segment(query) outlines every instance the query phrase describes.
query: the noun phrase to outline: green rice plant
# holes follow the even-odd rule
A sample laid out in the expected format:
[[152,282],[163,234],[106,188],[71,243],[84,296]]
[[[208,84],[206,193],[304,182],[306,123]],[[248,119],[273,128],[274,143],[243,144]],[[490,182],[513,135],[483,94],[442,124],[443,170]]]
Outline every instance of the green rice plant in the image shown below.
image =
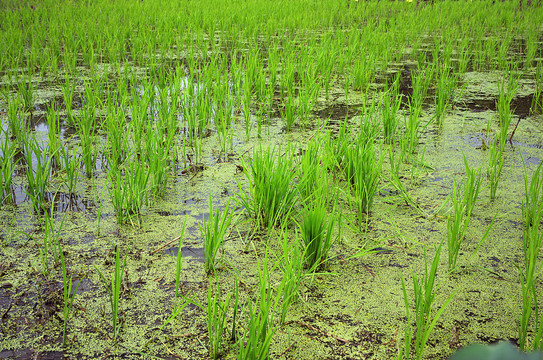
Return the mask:
[[297,187],[302,201],[311,201],[315,195],[315,189],[321,184],[320,181],[326,181],[326,175],[321,171],[320,164],[321,159],[320,150],[322,147],[322,141],[318,136],[309,141],[307,147],[298,165],[298,183]]
[[281,314],[280,323],[284,325],[287,314],[291,304],[297,301],[298,297],[299,288],[302,280],[305,275],[303,268],[304,254],[300,251],[300,247],[298,244],[303,242],[298,238],[298,234],[296,231],[296,241],[291,242],[283,228],[281,233],[283,252],[279,267],[283,275],[278,292],[280,295],[282,300],[281,305]]
[[54,101],[51,106],[48,110],[46,115],[47,123],[48,145],[49,155],[53,158],[54,168],[58,167],[60,164],[60,148],[61,144],[60,137],[60,117]]
[[249,183],[249,192],[244,191],[240,183],[238,183],[239,194],[237,195],[243,208],[245,209],[249,216],[255,219],[257,227],[262,228],[272,228],[288,220],[294,208],[297,198],[297,189],[292,185],[295,175],[292,151],[288,150],[282,155],[280,149],[268,147],[266,150],[260,149],[254,150],[252,158],[248,161],[243,160],[243,168]]
[[308,126],[309,118],[310,113],[320,91],[320,84],[316,77],[312,77],[305,82],[300,94],[298,100],[297,112],[299,113],[299,118],[302,124],[302,128],[304,129]]
[[512,111],[510,107],[511,102],[517,91],[519,84],[519,77],[512,74],[511,70],[508,75],[508,79],[502,78],[498,83],[498,96],[497,105],[500,127],[499,139],[502,144],[506,144],[508,132],[512,118]]
[[82,158],[75,153],[75,151],[70,151],[69,145],[60,143],[59,146],[60,158],[60,162],[65,174],[64,181],[66,186],[69,194],[75,194],[75,192],[79,175],[79,170],[81,166]]
[[273,336],[277,329],[274,319],[274,314],[278,298],[273,296],[273,291],[270,279],[270,272],[268,266],[268,255],[267,252],[262,266],[257,256],[259,288],[258,297],[255,304],[251,302],[247,305],[248,311],[248,323],[246,327],[244,336],[238,342],[239,346],[237,358],[241,360],[258,359],[263,360],[269,358],[269,349]]
[[404,279],[402,274],[401,280],[407,320],[405,324],[404,339],[399,352],[398,359],[410,359],[412,355],[412,341],[414,340],[414,353],[415,359],[419,360],[423,358],[424,350],[431,333],[445,309],[456,293],[456,291],[449,295],[443,304],[436,313],[432,316],[436,293],[434,288],[440,257],[441,245],[436,249],[437,250],[431,265],[429,269],[427,259],[425,252],[425,262],[424,275],[421,280],[414,271],[412,272],[414,297],[414,329],[411,323],[412,319],[410,309],[411,307]]
[[251,124],[250,110],[252,93],[251,92],[250,83],[247,81],[243,81],[243,91],[242,102],[244,121],[245,129],[245,133],[247,140],[249,140],[251,129],[252,129]]
[[283,108],[281,111],[281,117],[283,121],[285,128],[287,132],[291,131],[295,125],[296,121],[298,117],[296,114],[298,113],[298,107],[297,102],[293,93],[289,92],[285,99]]
[[[109,152],[108,159],[108,167],[113,167],[120,166],[127,152],[128,147],[127,138],[127,130],[125,124],[125,120],[124,109],[112,106],[108,106],[105,121],[105,127],[107,139],[107,151]],[[139,141],[134,141],[137,148],[141,149],[141,137]],[[135,128],[136,126],[133,127],[134,132],[138,132]],[[138,130],[143,130],[141,126]]]
[[77,125],[76,127],[82,151],[81,157],[85,169],[85,173],[88,178],[92,177],[96,168],[97,154],[95,134],[96,132],[96,125],[94,121],[94,109],[92,109],[85,107],[79,116],[74,116],[74,120]]
[[368,215],[372,206],[374,197],[378,189],[382,165],[383,157],[376,159],[376,155],[374,147],[374,137],[369,137],[362,133],[358,138],[354,146],[349,149],[345,154],[345,165],[344,170],[346,179],[350,185],[355,197],[357,212],[361,226],[364,215]]
[[70,314],[75,296],[80,285],[84,278],[79,279],[74,289],[72,291],[73,282],[71,274],[68,278],[66,267],[65,260],[62,248],[59,242],[59,249],[58,249],[60,257],[62,267],[63,283],[63,298],[64,302],[63,313],[63,335],[62,346],[65,347],[66,345],[66,331]]
[[136,155],[133,155],[124,161],[124,174],[119,167],[110,168],[107,176],[109,185],[108,190],[111,197],[118,224],[129,223],[134,224],[132,220],[136,216],[141,223],[141,211],[146,199],[147,187],[150,174],[147,168],[140,163]]
[[459,192],[459,186],[454,182],[451,200],[453,206],[452,211],[449,215],[447,223],[447,234],[448,256],[448,261],[449,271],[451,272],[455,270],[460,247],[464,239],[466,230],[468,226],[471,213],[465,214],[469,211],[467,211],[465,202],[461,198]]
[[500,137],[496,137],[491,143],[489,150],[487,169],[487,176],[490,182],[490,198],[491,200],[495,199],[499,180],[499,178],[502,172],[504,163],[504,155],[505,143],[500,141]]
[[19,97],[8,99],[7,111],[8,131],[10,139],[16,139],[18,143],[21,148],[23,147],[23,141],[26,137],[27,130],[25,118],[23,112],[23,108],[22,101]]
[[32,113],[34,109],[35,105],[34,89],[33,87],[31,74],[29,74],[23,79],[17,78],[17,84],[18,92],[22,100],[23,107],[23,111]]
[[3,135],[0,141],[0,154],[1,152],[0,161],[0,204],[7,203],[11,203],[13,199],[12,190],[13,174],[19,160],[14,156],[18,153],[17,143],[10,140],[8,135],[8,131],[2,127],[1,132]]
[[416,149],[419,144],[420,135],[422,131],[421,126],[421,120],[422,104],[418,105],[410,102],[409,105],[409,115],[406,122],[405,126],[405,130],[403,134],[404,140],[404,144],[407,145],[407,154],[410,155],[414,154]]
[[116,342],[122,325],[121,319],[119,315],[119,308],[121,293],[121,286],[127,261],[127,251],[125,254],[124,258],[121,263],[119,245],[115,245],[115,268],[110,280],[107,280],[101,271],[95,266],[94,266],[107,291],[109,297],[112,314],[112,319],[113,341]]
[[534,114],[543,112],[543,61],[539,60],[536,65],[535,80],[535,88],[530,109],[530,113]]
[[327,263],[329,251],[333,242],[332,238],[335,221],[335,206],[332,211],[332,215],[327,215],[327,207],[326,196],[322,196],[306,204],[301,212],[301,221],[299,225],[304,253],[304,258],[303,265],[310,273],[325,268]]
[[209,218],[207,222],[203,217],[203,226],[200,225],[200,231],[203,238],[204,248],[203,252],[204,258],[204,265],[206,273],[211,273],[215,271],[217,262],[217,256],[219,249],[223,244],[224,239],[232,223],[234,214],[230,208],[230,198],[227,202],[223,210],[222,211],[218,210],[214,211],[211,195],[209,195]]
[[340,170],[345,167],[346,155],[352,142],[351,135],[351,131],[346,118],[342,123],[340,127],[336,138],[335,139],[330,131],[324,139],[325,144],[326,154],[323,158],[323,160],[327,160],[327,167],[334,171]]
[[464,161],[466,173],[466,178],[464,184],[463,203],[465,207],[465,213],[468,218],[472,213],[480,192],[483,178],[481,173],[482,171],[480,166],[477,170],[470,169],[470,167],[464,154]]
[[152,195],[162,198],[165,196],[166,187],[170,172],[171,164],[171,156],[175,132],[171,131],[166,133],[158,129],[153,129],[147,137],[146,153],[147,163],[148,163],[149,181],[148,187]]
[[398,125],[398,119],[397,114],[399,110],[401,103],[401,96],[398,91],[399,81],[399,76],[397,76],[391,89],[387,90],[383,95],[382,104],[382,109],[383,133],[386,144],[391,144],[394,139]]
[[26,164],[26,171],[25,171],[28,184],[26,192],[32,202],[34,210],[39,213],[43,205],[46,201],[46,190],[51,176],[52,158],[47,156],[47,153],[41,147],[35,137],[28,135],[23,148],[24,157]]
[[[222,300],[220,288],[217,280],[215,278],[216,286],[208,286],[207,323],[209,343],[209,355],[212,359],[216,359],[220,357],[222,352],[223,339],[223,335],[226,328],[226,320],[230,303],[232,297],[232,293],[228,294],[227,298]],[[215,294],[213,294],[213,288],[217,288]]]
[[443,118],[450,105],[454,92],[457,86],[457,76],[451,75],[448,67],[444,67],[441,71],[439,77],[437,81],[437,91],[434,99],[435,109],[435,118],[437,123],[440,128],[443,124]]
[[76,122],[74,120],[73,105],[73,101],[76,89],[76,82],[71,79],[70,73],[66,73],[65,76],[64,82],[61,87],[64,103],[65,105],[68,124],[72,126],[76,125]]
[[[540,224],[543,217],[543,194],[542,163],[537,167],[529,181],[524,161],[524,171],[525,197],[523,204],[523,247],[525,259],[524,272],[519,265],[520,278],[522,289],[522,312],[519,327],[519,346],[523,351],[527,351],[528,349],[539,350],[543,349],[543,314],[540,313],[536,284],[539,282],[538,277],[542,268],[542,264],[539,259],[540,249],[543,238],[543,231],[540,230]],[[528,335],[532,328],[533,339],[529,342]]]

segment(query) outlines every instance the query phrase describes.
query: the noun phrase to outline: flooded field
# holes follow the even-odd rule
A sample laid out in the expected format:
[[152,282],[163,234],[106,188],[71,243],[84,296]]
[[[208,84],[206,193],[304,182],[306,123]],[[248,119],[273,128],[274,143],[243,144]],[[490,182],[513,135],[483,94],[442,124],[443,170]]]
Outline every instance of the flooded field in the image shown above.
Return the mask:
[[182,1],[45,1],[3,2],[0,6],[0,121],[0,359],[188,358],[289,359],[446,359],[457,349],[475,343],[492,344],[505,339],[524,351],[542,349],[543,321],[539,311],[543,201],[543,8],[522,2],[440,1],[424,3],[361,1]]

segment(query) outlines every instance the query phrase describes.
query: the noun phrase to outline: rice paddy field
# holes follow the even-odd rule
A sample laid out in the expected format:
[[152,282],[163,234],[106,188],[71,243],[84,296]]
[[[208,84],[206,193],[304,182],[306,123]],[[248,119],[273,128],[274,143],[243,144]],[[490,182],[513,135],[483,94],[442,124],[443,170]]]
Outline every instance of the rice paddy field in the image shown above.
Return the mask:
[[462,1],[402,2],[396,1],[140,0],[5,1],[0,6],[0,359],[269,359],[446,359],[458,349],[475,343],[490,344],[505,340],[524,351],[543,349],[541,249],[543,205],[543,8],[534,1]]

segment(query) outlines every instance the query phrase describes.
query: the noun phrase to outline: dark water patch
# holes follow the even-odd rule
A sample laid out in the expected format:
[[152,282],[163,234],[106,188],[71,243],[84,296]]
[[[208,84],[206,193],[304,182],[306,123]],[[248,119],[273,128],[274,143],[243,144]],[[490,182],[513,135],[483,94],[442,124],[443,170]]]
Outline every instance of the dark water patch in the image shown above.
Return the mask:
[[[202,263],[204,262],[203,248],[188,246],[183,246],[181,249],[181,256],[184,258],[191,258],[196,260],[197,262]],[[179,252],[179,246],[175,246],[168,249],[163,252],[165,254],[173,257],[177,257]]]
[[320,118],[324,119],[328,119],[333,122],[341,121],[352,118],[352,117],[360,115],[360,109],[356,106],[349,105],[344,103],[334,104],[327,107],[321,110],[314,112],[314,114]]

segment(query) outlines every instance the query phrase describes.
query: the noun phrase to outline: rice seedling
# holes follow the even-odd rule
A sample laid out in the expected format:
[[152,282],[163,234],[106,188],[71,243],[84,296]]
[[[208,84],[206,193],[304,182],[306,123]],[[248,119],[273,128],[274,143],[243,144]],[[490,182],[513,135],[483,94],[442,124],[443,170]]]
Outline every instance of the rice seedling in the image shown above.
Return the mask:
[[34,210],[39,213],[43,205],[46,201],[46,190],[51,176],[52,158],[48,157],[46,151],[42,149],[35,137],[28,135],[25,141],[23,151],[26,164],[26,171],[27,187],[26,192],[32,202]]
[[297,187],[302,201],[311,201],[315,195],[315,189],[321,185],[320,181],[327,181],[325,174],[321,171],[320,164],[321,159],[320,150],[322,146],[322,140],[318,137],[316,137],[307,144],[307,148],[301,158],[298,167],[298,183]]
[[328,260],[328,254],[333,242],[332,238],[335,221],[335,206],[332,211],[332,215],[327,215],[327,207],[326,196],[322,196],[306,204],[301,212],[301,221],[299,225],[304,252],[304,266],[310,273],[325,268]]
[[203,225],[200,225],[200,231],[203,238],[204,248],[203,252],[204,258],[204,266],[206,273],[213,273],[216,269],[217,259],[217,255],[227,233],[233,221],[234,214],[230,207],[230,198],[227,202],[223,210],[214,210],[211,195],[209,195],[209,218],[207,222],[203,217]]
[[66,345],[66,332],[69,318],[72,308],[73,302],[77,293],[79,286],[83,280],[84,277],[79,279],[74,289],[72,291],[73,281],[72,275],[67,276],[67,272],[65,260],[62,248],[58,243],[59,249],[58,249],[60,257],[62,269],[63,283],[63,298],[64,302],[63,313],[63,335],[62,346],[65,347]]
[[252,359],[265,359],[269,357],[269,349],[273,336],[277,329],[274,319],[274,314],[277,303],[277,298],[274,298],[270,278],[270,274],[268,266],[268,254],[266,253],[262,266],[257,256],[258,271],[259,289],[258,297],[255,304],[251,302],[247,305],[248,311],[248,323],[246,327],[244,336],[239,341],[239,348],[237,354],[237,359],[243,360]]
[[398,124],[398,119],[397,115],[401,104],[401,96],[398,91],[399,81],[400,77],[396,75],[396,79],[393,84],[391,89],[388,89],[383,95],[382,105],[383,109],[382,111],[383,131],[384,138],[386,143],[390,144],[393,142],[396,132]]
[[536,66],[535,81],[535,88],[530,109],[530,113],[534,114],[535,113],[543,113],[543,61],[538,61]]
[[1,155],[0,160],[0,204],[7,203],[11,203],[13,199],[12,188],[14,170],[20,160],[15,157],[18,151],[17,144],[9,139],[8,133],[7,129],[2,129],[2,138],[0,141],[0,151]]
[[[283,253],[279,267],[283,274],[280,286],[278,292],[282,299],[281,306],[281,314],[280,323],[284,325],[287,313],[292,303],[296,302],[298,298],[298,293],[301,282],[305,274],[303,268],[304,253],[300,251],[300,247],[298,244],[301,240],[297,238],[295,242],[290,242],[284,228],[281,234]],[[296,233],[296,237],[299,237],[298,233]]]
[[19,147],[23,148],[24,142],[22,141],[26,138],[27,126],[26,121],[23,112],[23,106],[19,97],[7,99],[8,104],[7,107],[7,118],[8,132],[10,139],[16,139],[18,143]]
[[360,225],[361,227],[365,216],[369,215],[373,201],[378,189],[382,165],[383,157],[376,159],[376,155],[374,147],[374,138],[361,132],[354,146],[349,149],[345,154],[345,165],[344,169],[346,179],[350,185],[355,196],[355,202]]
[[74,120],[73,105],[73,101],[76,89],[76,82],[72,81],[70,73],[66,73],[65,76],[64,83],[61,87],[64,102],[66,110],[67,120],[69,125],[73,126],[76,124]]
[[[216,286],[208,286],[207,322],[209,342],[209,356],[213,359],[219,358],[222,352],[222,347],[224,339],[223,335],[226,328],[226,320],[232,296],[231,292],[223,301],[221,294],[220,287],[217,281]],[[213,294],[213,288],[217,288],[215,294]]]
[[118,223],[121,224],[128,222],[135,224],[132,220],[134,216],[141,222],[140,213],[146,199],[147,187],[150,173],[146,167],[141,165],[136,155],[132,155],[131,157],[127,158],[124,164],[125,168],[123,173],[120,168],[115,167],[108,170],[107,178],[109,185],[108,189],[112,202]]
[[284,107],[281,111],[281,117],[285,125],[286,131],[291,131],[295,124],[298,117],[296,115],[298,112],[298,108],[296,100],[293,93],[289,92],[285,99]]
[[[523,248],[525,260],[524,272],[519,265],[519,270],[522,289],[522,312],[518,330],[519,334],[519,346],[521,350],[526,351],[530,349],[539,350],[543,349],[543,316],[540,312],[536,287],[542,264],[538,259],[543,238],[543,231],[540,230],[540,225],[543,214],[543,193],[542,164],[539,165],[533,173],[531,179],[528,178],[526,166],[523,160],[524,172],[525,198],[523,204]],[[534,339],[529,339],[530,330]]]
[[450,71],[448,67],[442,67],[440,75],[438,81],[437,87],[437,91],[436,95],[434,99],[435,109],[435,118],[438,125],[440,128],[443,124],[443,118],[446,112],[449,107],[455,90],[457,86],[457,77],[450,74]]
[[447,223],[447,234],[448,256],[449,271],[451,272],[456,269],[456,264],[460,248],[465,236],[465,233],[469,223],[471,213],[466,209],[467,205],[460,197],[459,190],[460,186],[457,185],[455,180],[451,199],[453,207],[452,211],[449,215]]
[[84,108],[80,116],[74,116],[74,120],[77,125],[77,133],[79,138],[82,151],[81,156],[87,178],[91,178],[96,170],[97,153],[95,135],[96,130],[94,120],[94,109]]
[[465,155],[464,154],[464,162],[466,174],[466,177],[464,185],[463,199],[463,203],[465,207],[465,213],[467,217],[471,216],[476,202],[481,189],[482,180],[483,180],[481,173],[481,166],[476,170],[470,168]]
[[238,197],[242,206],[246,211],[250,217],[254,218],[256,222],[256,226],[260,228],[272,228],[288,220],[289,216],[292,212],[296,203],[297,197],[297,193],[296,188],[292,186],[295,174],[292,152],[288,150],[282,155],[280,149],[268,147],[266,150],[254,150],[252,158],[248,161],[243,160],[243,168],[249,183],[249,192],[244,191],[240,183],[238,183],[239,192]]
[[513,75],[510,70],[507,82],[505,78],[503,78],[498,83],[498,94],[497,106],[499,118],[500,129],[499,138],[501,144],[506,144],[508,132],[512,118],[512,111],[510,107],[511,102],[517,91],[519,82],[519,78]]
[[122,326],[122,322],[119,313],[119,308],[121,293],[121,285],[123,281],[124,273],[127,261],[127,250],[123,259],[121,261],[119,245],[115,245],[115,268],[110,280],[107,280],[101,271],[95,266],[94,266],[107,291],[109,297],[112,314],[112,325],[113,341],[116,342]]
[[500,138],[496,137],[491,143],[489,150],[487,169],[487,176],[490,182],[490,196],[491,200],[495,199],[496,197],[497,190],[500,176],[502,172],[504,163],[504,155],[505,143],[500,141]]
[[17,78],[17,84],[18,92],[21,97],[23,107],[23,111],[32,113],[34,109],[35,105],[35,101],[34,90],[32,80],[32,76],[30,73],[23,79]]
[[[414,328],[411,323],[412,317],[410,310],[411,307],[404,279],[402,274],[401,280],[407,320],[405,324],[404,339],[399,352],[398,359],[410,359],[413,352],[416,360],[422,359],[427,342],[433,329],[444,312],[446,308],[458,290],[449,295],[437,312],[432,316],[432,310],[434,306],[436,292],[434,288],[440,257],[441,245],[437,249],[429,269],[426,254],[425,252],[425,261],[424,276],[420,279],[415,272],[412,273],[414,297]],[[414,349],[412,349],[412,342],[414,340]]]

